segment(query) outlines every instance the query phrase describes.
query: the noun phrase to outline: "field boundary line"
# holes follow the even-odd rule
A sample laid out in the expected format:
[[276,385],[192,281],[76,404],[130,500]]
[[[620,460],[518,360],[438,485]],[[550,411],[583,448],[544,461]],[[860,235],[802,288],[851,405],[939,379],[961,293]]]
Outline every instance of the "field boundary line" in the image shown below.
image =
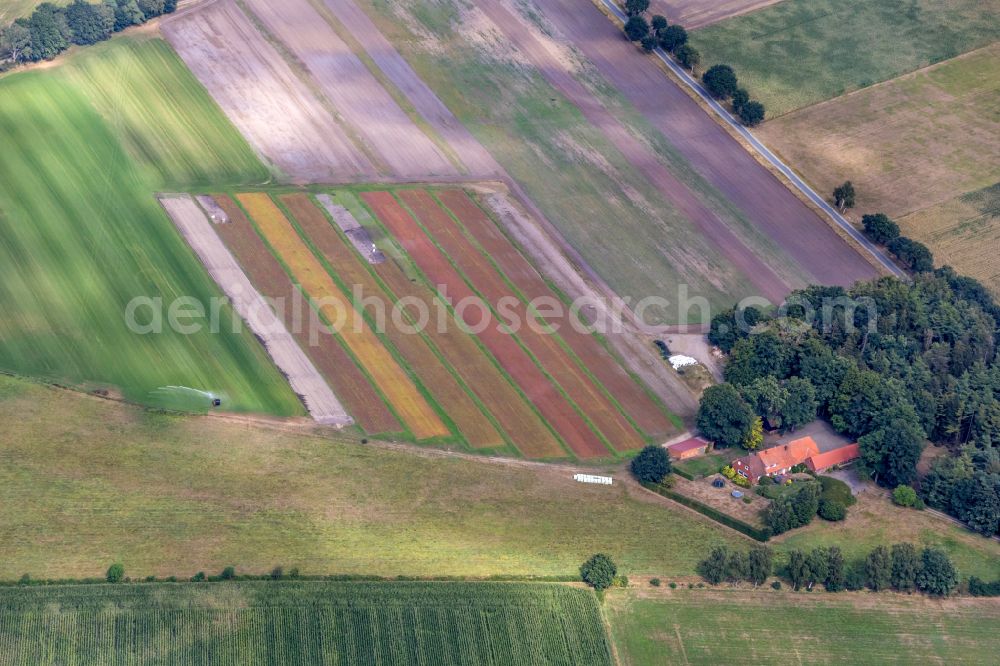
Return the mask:
[[[684,86],[698,97],[728,129],[734,132],[749,145],[748,150],[783,175],[789,184],[815,206],[838,228],[865,251],[881,267],[900,279],[909,280],[908,275],[891,260],[813,189],[773,152],[740,123],[689,74],[669,57],[661,48],[657,47],[653,53],[681,82]],[[622,23],[627,20],[627,15],[611,0],[591,0],[600,3],[598,7],[608,16]]]

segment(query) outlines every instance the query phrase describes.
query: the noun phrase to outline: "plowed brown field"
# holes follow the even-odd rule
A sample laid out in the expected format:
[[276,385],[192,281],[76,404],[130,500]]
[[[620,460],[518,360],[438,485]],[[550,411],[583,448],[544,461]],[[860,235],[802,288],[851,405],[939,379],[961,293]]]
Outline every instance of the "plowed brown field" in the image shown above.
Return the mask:
[[[402,427],[368,379],[337,340],[329,335],[319,335],[313,345],[307,326],[294,324],[291,307],[284,307],[283,312],[285,324],[341,400],[359,425],[370,434],[402,432]],[[275,259],[238,206],[228,196],[218,195],[213,198],[229,217],[229,223],[214,226],[217,232],[255,286],[268,298],[278,302],[290,303],[301,297],[282,266]],[[304,310],[308,311],[308,305],[304,305]]]
[[[558,323],[561,337],[632,418],[644,432],[653,435],[672,431],[673,425],[663,410],[609,353],[606,349],[591,336],[573,327],[568,318]],[[462,190],[447,190],[439,193],[438,198],[461,222],[464,227],[482,248],[485,253],[528,300],[557,297],[541,276],[488,216]]]
[[[580,457],[599,457],[609,454],[601,440],[588,426],[573,403],[561,394],[512,336],[498,330],[495,325],[488,325],[478,335],[480,339],[569,446]],[[427,277],[451,304],[481,302],[436,246],[428,239],[416,222],[388,192],[371,192],[362,194],[363,200],[374,210],[378,218],[385,224]],[[468,306],[460,314],[468,326],[475,327],[481,322],[477,313],[470,313]]]
[[[444,364],[420,334],[402,330],[386,318],[385,335],[409,365],[434,399],[443,406],[469,444],[476,448],[493,448],[503,446],[504,441],[491,422],[457,380],[448,366]],[[326,217],[305,194],[292,194],[280,198],[317,250],[324,256],[348,289],[361,288],[364,298],[377,298],[386,304],[388,309],[394,302],[369,271],[361,258],[338,233]]]

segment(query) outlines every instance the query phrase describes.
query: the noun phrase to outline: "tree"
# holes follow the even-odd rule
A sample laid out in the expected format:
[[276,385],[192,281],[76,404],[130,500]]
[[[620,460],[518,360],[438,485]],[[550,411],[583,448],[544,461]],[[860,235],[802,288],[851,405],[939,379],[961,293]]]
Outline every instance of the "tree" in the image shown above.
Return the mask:
[[738,114],[742,106],[750,101],[749,93],[743,88],[738,88],[733,93],[731,102],[733,111]]
[[825,520],[833,522],[845,520],[847,513],[847,508],[843,503],[837,500],[829,499],[822,499],[819,504],[818,515]]
[[800,526],[799,525],[797,516],[791,501],[786,497],[774,501],[763,511],[763,520],[772,535],[778,535]]
[[137,0],[137,4],[147,20],[164,14],[165,4],[164,0]]
[[915,577],[915,584],[917,589],[932,596],[946,596],[957,586],[958,580],[957,573],[951,561],[944,552],[936,548],[925,548],[922,553],[920,570]]
[[163,13],[168,14],[175,12],[178,4],[178,0],[164,0],[164,4]]
[[640,481],[647,483],[660,483],[669,472],[671,468],[668,454],[662,446],[654,445],[648,445],[630,462],[631,473]]
[[891,582],[892,561],[889,549],[884,546],[878,546],[868,554],[865,564],[866,580],[867,586],[874,591],[880,591],[888,588]]
[[716,446],[731,447],[740,445],[745,439],[753,424],[755,415],[752,409],[731,384],[725,383],[707,388],[701,400],[696,421],[699,429],[704,436],[715,442]]
[[120,583],[124,578],[125,570],[122,563],[113,563],[106,572],[106,580],[110,583]]
[[624,29],[626,35],[629,40],[635,42],[640,41],[649,35],[650,27],[644,18],[640,16],[631,16],[625,24]]
[[874,242],[881,244],[885,244],[900,236],[900,230],[898,225],[883,213],[863,215],[862,222],[865,231]]
[[617,574],[617,568],[611,557],[603,553],[599,553],[594,555],[583,564],[580,568],[580,572],[582,580],[589,585],[599,591],[609,588],[614,583],[614,579]]
[[674,54],[680,64],[687,69],[692,70],[700,63],[700,52],[688,43],[679,47],[675,50]]
[[913,272],[930,272],[934,269],[933,254],[926,246],[905,236],[900,236],[890,241],[886,248]]
[[747,578],[755,587],[765,582],[767,578],[771,573],[773,565],[773,556],[770,550],[764,547],[757,546],[750,549],[747,558]]
[[879,486],[892,487],[909,483],[916,477],[916,466],[922,452],[925,435],[920,426],[912,406],[891,407],[879,416],[876,430],[858,439],[864,467],[871,472]]
[[725,579],[731,583],[737,583],[745,579],[748,575],[748,565],[746,556],[740,551],[731,551],[726,562]]
[[787,568],[789,579],[795,590],[798,590],[803,583],[807,582],[810,571],[807,564],[805,554],[799,550],[794,550],[789,553],[789,563]]
[[892,545],[891,554],[892,560],[890,582],[892,589],[902,592],[908,592],[915,589],[916,577],[920,567],[920,561],[916,550],[912,544],[906,543]]
[[688,40],[688,35],[685,29],[678,24],[674,24],[660,31],[659,36],[659,45],[666,51],[673,53],[680,47],[686,44]]
[[761,123],[765,118],[765,108],[763,104],[756,100],[751,100],[740,106],[738,113],[740,119],[743,124],[749,127],[753,127]]
[[220,577],[223,580],[230,580],[234,579],[236,575],[235,571],[235,567],[231,566],[227,566],[222,570]]
[[[783,411],[789,396],[788,392],[772,374],[757,379],[741,390],[745,399],[755,411],[758,416],[766,420],[771,428],[780,428],[783,423]],[[745,448],[758,448],[754,446]]]
[[904,484],[896,487],[892,493],[893,501],[896,505],[904,507],[913,507],[918,498],[915,490],[909,486]]
[[752,451],[760,448],[763,443],[763,423],[761,417],[755,417],[751,425],[750,429],[747,433],[742,444],[745,449]]
[[1000,526],[1000,478],[977,472],[972,477],[958,480],[953,484],[949,499],[949,512],[967,524],[973,530],[985,536],[991,536],[997,533]]
[[68,47],[72,36],[72,32],[67,23],[65,14],[62,9],[49,2],[45,2],[39,5],[28,20],[27,26],[29,30],[32,48],[32,57],[36,60],[48,60],[53,58]]
[[829,592],[838,592],[846,588],[847,574],[845,566],[845,561],[841,550],[838,546],[833,546],[828,549],[827,558],[827,562],[828,566],[826,578],[823,582],[825,589]]
[[637,16],[648,10],[650,4],[650,0],[626,0],[625,7],[626,14],[630,16]]
[[854,187],[851,181],[847,181],[833,190],[833,197],[835,204],[842,212],[848,208],[853,208],[855,204],[856,195]]
[[734,71],[729,65],[721,64],[717,64],[708,69],[701,77],[707,91],[714,97],[721,99],[726,99],[733,95],[737,89],[738,85],[738,81]]
[[786,397],[781,409],[782,419],[781,426],[784,431],[792,431],[815,420],[818,408],[818,404],[815,387],[808,379],[801,377],[790,377],[785,383]]
[[31,34],[29,28],[21,21],[16,21],[5,28],[0,28],[0,58],[8,60],[15,65],[22,61],[31,59]]
[[805,559],[806,579],[808,583],[807,589],[811,589],[816,582],[822,582],[826,580],[829,570],[828,551],[824,548],[814,548]]
[[657,35],[668,27],[668,22],[667,18],[661,15],[657,14],[652,16],[650,24],[652,29],[657,33]]
[[651,35],[646,35],[648,36],[642,38],[640,42],[641,47],[647,52],[651,52],[654,51],[657,45],[657,41],[655,37]]
[[105,0],[110,6],[113,2],[115,17],[114,30],[118,32],[134,25],[140,25],[146,20],[146,16],[139,7],[136,0]]
[[699,574],[708,582],[713,585],[718,584],[724,580],[726,575],[729,558],[728,548],[724,546],[718,546],[713,548],[708,557],[699,563],[698,568]]
[[806,484],[793,495],[791,499],[792,507],[795,513],[798,523],[796,527],[809,524],[817,513],[819,508],[819,502],[822,489],[818,482],[813,481]]
[[93,44],[109,38],[114,28],[114,10],[106,4],[92,4],[83,0],[75,0],[65,8],[66,20],[73,34],[72,42],[79,45]]

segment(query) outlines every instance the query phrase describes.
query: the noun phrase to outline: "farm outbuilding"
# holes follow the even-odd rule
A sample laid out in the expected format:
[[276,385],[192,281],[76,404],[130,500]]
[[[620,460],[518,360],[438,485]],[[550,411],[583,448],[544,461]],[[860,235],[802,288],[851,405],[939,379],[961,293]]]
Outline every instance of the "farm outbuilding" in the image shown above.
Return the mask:
[[696,437],[672,444],[666,447],[672,460],[683,460],[703,455],[707,452],[710,446],[710,442],[699,437]]

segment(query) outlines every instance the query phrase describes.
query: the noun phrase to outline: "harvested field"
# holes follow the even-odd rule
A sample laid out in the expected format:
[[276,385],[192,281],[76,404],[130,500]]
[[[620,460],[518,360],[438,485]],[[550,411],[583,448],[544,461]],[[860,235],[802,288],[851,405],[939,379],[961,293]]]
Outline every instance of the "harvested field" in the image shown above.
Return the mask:
[[413,122],[308,0],[284,0],[279,3],[268,0],[245,0],[247,4],[268,28],[301,62],[353,134],[362,138],[369,148],[387,168],[390,175],[409,178],[450,175],[457,173],[455,168],[428,137]]
[[1000,203],[1000,182],[981,190],[969,193],[935,206],[915,212],[898,220],[903,233],[928,245],[933,251],[937,265],[952,265],[959,273],[975,278],[991,289],[996,297],[1000,297]]
[[1000,72],[1000,43],[988,47],[851,94],[813,106],[764,124],[759,136],[822,193],[831,192],[835,186],[850,178],[858,193],[855,216],[879,210],[895,218],[1000,182]]
[[500,313],[499,304],[506,303],[511,305],[502,309],[505,322],[515,322],[513,332],[544,371],[548,373],[613,448],[622,451],[639,448],[646,442],[617,408],[583,370],[560,345],[557,336],[540,332],[539,323],[527,306],[505,283],[503,274],[493,269],[487,258],[480,254],[463,235],[449,216],[425,190],[406,190],[399,193],[400,200],[415,213],[416,217],[457,268],[492,307]]
[[[398,327],[386,316],[383,334],[398,351],[428,392],[454,422],[458,430],[474,448],[496,448],[504,446],[505,442],[492,423],[456,378],[451,367],[440,358],[422,335]],[[362,299],[376,299],[386,305],[386,313],[394,303],[394,299],[389,296],[368,269],[367,264],[341,237],[320,209],[304,194],[294,194],[281,197],[281,201],[288,209],[314,247],[327,261],[351,296],[351,292],[360,289]]]
[[374,383],[416,439],[423,440],[449,436],[449,431],[407,374],[377,336],[340,294],[340,290],[285,217],[266,194],[237,194],[237,199],[256,223],[264,238],[288,268],[293,278],[318,305],[320,313],[344,342],[362,368],[371,376]]
[[[641,430],[650,435],[663,435],[672,430],[673,426],[662,407],[635,381],[594,337],[581,332],[568,320],[561,322],[549,322],[560,325],[560,336],[603,386],[634,420]],[[557,297],[542,277],[488,216],[461,190],[444,190],[437,197],[457,218],[486,254],[528,301]]]
[[[587,457],[607,455],[608,451],[579,415],[573,405],[564,398],[512,336],[498,331],[495,326],[488,326],[477,336],[541,414],[578,456]],[[362,195],[364,202],[372,208],[378,218],[391,232],[431,283],[441,294],[441,298],[452,304],[462,301],[469,303],[481,302],[443,255],[423,233],[412,218],[388,192],[369,192]],[[548,448],[535,450],[532,442],[518,442],[519,447],[530,457],[560,456],[561,451]],[[460,315],[470,328],[479,323],[466,307]]]
[[360,43],[377,66],[406,97],[416,110],[447,143],[472,176],[485,177],[501,175],[502,169],[490,155],[415,72],[388,40],[353,0],[323,0],[326,6]]
[[[229,197],[217,196],[213,199],[227,215],[229,222],[214,227],[257,289],[274,302],[287,304],[280,311],[288,328],[358,424],[368,433],[373,434],[402,432],[402,427],[383,399],[338,340],[333,335],[321,334],[312,338],[310,326],[301,321],[315,322],[315,315],[278,261],[272,255],[242,211]],[[292,303],[300,303],[302,316],[297,318]]]
[[226,293],[236,311],[263,344],[277,366],[287,378],[293,390],[300,396],[311,416],[319,423],[341,426],[354,423],[324,380],[254,286],[212,229],[212,224],[198,205],[189,195],[160,196],[159,201],[220,288]]
[[718,63],[731,64],[750,95],[764,103],[771,118],[955,57],[1000,40],[1000,0],[799,0],[786,0],[765,9],[718,23],[694,33],[690,42],[700,51],[703,68]]
[[619,27],[612,23],[593,3],[570,0],[534,0],[540,12],[562,35],[564,40],[576,45],[607,81],[616,87],[696,170],[731,201],[754,227],[801,267],[816,283],[848,286],[857,280],[874,277],[878,272],[863,256],[837,234],[827,222],[809,208],[753,157],[671,79],[666,77],[652,58],[629,45],[623,38]]
[[161,27],[163,33],[228,116],[261,156],[284,176],[296,182],[355,180],[374,176],[375,170],[365,155],[356,148],[320,102],[232,0],[223,0],[209,4],[195,12],[164,21]]
[[678,23],[690,30],[702,27],[735,16],[754,11],[784,0],[652,0],[649,11],[654,14],[661,14],[667,17],[671,23]]

